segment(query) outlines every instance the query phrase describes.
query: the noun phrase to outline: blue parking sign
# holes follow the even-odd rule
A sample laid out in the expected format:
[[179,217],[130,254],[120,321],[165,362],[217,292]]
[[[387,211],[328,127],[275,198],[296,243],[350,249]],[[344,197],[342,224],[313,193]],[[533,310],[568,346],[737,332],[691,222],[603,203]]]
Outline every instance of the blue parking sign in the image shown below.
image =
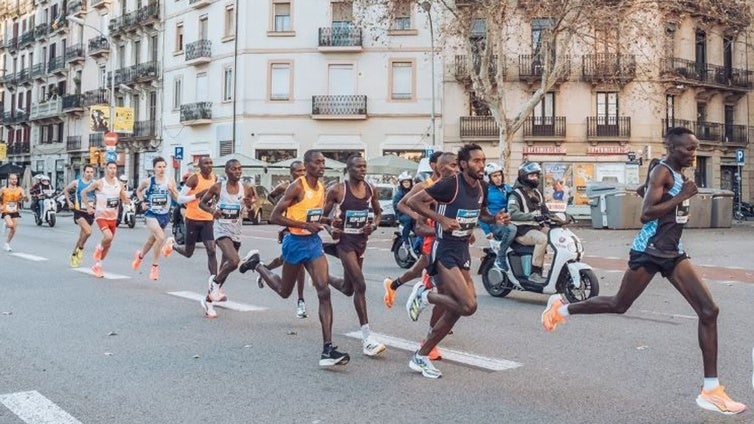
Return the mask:
[[184,148],[181,146],[176,146],[174,149],[174,158],[177,160],[183,160],[184,154]]
[[736,161],[738,165],[744,165],[745,159],[745,151],[742,149],[738,149],[736,152]]

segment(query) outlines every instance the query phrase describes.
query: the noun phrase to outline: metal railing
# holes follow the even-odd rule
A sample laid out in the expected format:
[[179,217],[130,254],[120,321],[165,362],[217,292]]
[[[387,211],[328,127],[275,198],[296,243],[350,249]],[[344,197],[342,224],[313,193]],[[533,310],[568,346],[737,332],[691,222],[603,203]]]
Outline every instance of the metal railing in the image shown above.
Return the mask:
[[56,57],[51,59],[48,63],[48,73],[52,73],[57,71],[61,71],[65,69],[65,59],[63,55],[61,54]]
[[320,47],[358,47],[362,46],[362,29],[354,26],[340,26],[338,27],[327,27],[319,28],[319,34],[318,38]]
[[566,133],[566,117],[560,116],[529,116],[524,122],[524,137],[565,137]]
[[750,135],[752,131],[752,127],[746,125],[728,124],[724,124],[723,142],[726,144],[748,145]]
[[40,39],[46,37],[50,32],[51,28],[49,24],[47,23],[42,23],[37,25],[36,24],[34,31],[34,35],[36,39]]
[[462,138],[469,137],[473,138],[477,137],[490,138],[499,138],[499,128],[493,116],[467,116],[465,117],[460,117],[460,135]]
[[736,68],[713,65],[701,62],[673,57],[664,58],[663,70],[685,79],[702,82],[710,85],[739,88],[749,90],[752,86],[752,71],[747,69]]
[[723,142],[723,135],[724,125],[720,123],[704,121],[696,121],[693,130],[697,138],[704,141]]
[[66,150],[69,151],[77,151],[81,150],[81,145],[82,137],[80,136],[67,136],[66,141]]
[[152,138],[158,135],[157,131],[159,127],[158,121],[154,120],[146,120],[144,121],[138,121],[134,123],[133,137],[144,138]]
[[13,124],[17,124],[30,121],[29,120],[29,113],[24,111],[17,111],[13,113],[12,112],[10,119],[6,120],[5,121],[5,122]]
[[65,110],[80,108],[83,108],[84,102],[84,96],[81,94],[69,94],[63,96],[62,103],[62,109]]
[[619,138],[621,139],[630,138],[631,134],[631,124],[630,117],[606,116],[591,116],[587,118],[587,138]]
[[672,118],[674,119],[662,119],[662,135],[664,138],[667,134],[667,130],[671,128],[680,127],[691,129],[693,131],[694,127],[692,121],[683,119],[678,119]]
[[199,120],[212,119],[212,102],[199,102],[195,103],[185,104],[180,105],[180,122],[194,121]]
[[30,143],[27,141],[23,142],[15,142],[9,145],[7,151],[8,155],[13,155],[30,154]]
[[[540,54],[533,55],[519,55],[519,78],[525,79],[538,78],[540,79],[545,69],[544,57]],[[570,56],[563,56],[559,59],[564,62],[566,69],[564,75],[564,77],[570,74],[571,68],[571,60]],[[555,64],[553,60],[550,64],[550,72]]]
[[84,48],[82,43],[80,43],[67,47],[65,51],[65,61],[67,62],[75,60],[84,59]]
[[110,47],[107,38],[102,36],[97,36],[88,40],[88,54],[90,55],[106,51],[109,51]]
[[634,55],[614,54],[589,54],[582,57],[582,72],[584,77],[587,81],[598,80],[629,80],[634,78],[636,74],[636,61]]
[[[472,77],[468,67],[467,56],[465,55],[455,55],[455,76],[457,80],[466,80]],[[489,75],[492,79],[497,74],[497,55],[493,55],[490,59],[489,68]],[[477,55],[472,56],[472,65],[474,73],[478,75],[480,71],[481,63],[481,58]]]
[[40,62],[33,65],[31,71],[31,77],[34,78],[44,78],[46,75],[45,68],[45,64]]
[[34,40],[35,39],[34,35],[34,31],[35,30],[31,29],[21,34],[19,38],[18,45],[19,47],[23,47],[28,44],[31,44]]
[[83,93],[83,103],[85,107],[86,107],[98,104],[109,104],[110,92],[109,90],[102,88],[96,89],[87,91]]
[[211,41],[206,39],[203,39],[186,44],[185,60],[188,61],[193,60],[201,58],[211,58],[212,53],[211,50]]
[[338,116],[359,115],[367,115],[367,95],[316,95],[312,97],[312,115],[334,115]]
[[69,0],[67,7],[67,10],[68,14],[72,14],[75,15],[86,11],[86,5],[87,7],[85,0]]
[[149,61],[134,66],[132,71],[134,74],[134,78],[139,79],[154,79],[158,77],[159,69],[159,61]]
[[22,84],[30,81],[31,79],[30,70],[27,68],[25,68],[20,70],[20,71],[16,73],[16,78],[18,82]]
[[104,133],[98,132],[100,133],[90,133],[89,136],[89,148],[103,148],[105,147],[104,142]]

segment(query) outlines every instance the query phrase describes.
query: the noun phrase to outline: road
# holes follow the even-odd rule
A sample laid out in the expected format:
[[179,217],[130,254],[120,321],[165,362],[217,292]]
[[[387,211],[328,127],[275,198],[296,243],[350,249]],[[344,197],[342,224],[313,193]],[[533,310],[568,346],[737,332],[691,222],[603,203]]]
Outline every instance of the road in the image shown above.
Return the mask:
[[[391,343],[383,357],[372,359],[361,355],[359,339],[347,336],[360,328],[351,300],[334,291],[334,343],[352,356],[351,364],[332,370],[318,369],[321,341],[314,290],[307,286],[306,297],[310,318],[295,318],[295,296],[284,301],[267,288],[259,290],[252,275],[231,274],[225,287],[234,309],[219,309],[219,319],[205,319],[196,297],[206,289],[206,252],[199,248],[191,260],[175,255],[163,261],[159,282],[148,281],[148,260],[137,273],[129,269],[132,256],[148,234],[140,222],[135,229],[119,227],[111,256],[103,263],[108,278],[100,279],[68,267],[68,258],[77,230],[69,217],[61,217],[56,228],[34,227],[30,215],[24,215],[12,254],[0,253],[0,359],[0,424],[38,423],[406,423],[443,422],[474,423],[716,423],[724,417],[697,408],[694,401],[701,384],[701,356],[697,346],[697,321],[692,310],[668,283],[658,277],[625,316],[574,316],[553,335],[542,331],[539,320],[547,297],[530,293],[513,293],[504,299],[489,297],[476,277],[479,307],[475,316],[460,320],[453,334],[441,344],[448,356],[437,364],[444,374],[441,380],[428,380],[407,368],[411,348],[426,334],[428,313],[413,324],[402,306],[410,290],[401,288],[394,309],[383,307],[381,279],[399,274],[389,251],[392,229],[382,227],[373,237],[365,260],[371,326]],[[750,307],[754,295],[753,226],[749,223],[729,229],[687,230],[684,239],[693,260],[701,266],[720,308],[720,378],[734,398],[752,405],[751,350],[754,345]],[[613,231],[576,228],[587,249],[587,261],[596,267],[603,295],[616,292],[634,231]],[[275,226],[245,226],[242,252],[257,247],[267,259],[279,254]],[[90,251],[101,235],[95,234],[89,244],[84,266],[91,266]],[[753,422],[751,411],[725,422]],[[341,274],[340,265],[331,260],[331,273]],[[481,245],[472,249],[476,268]]]

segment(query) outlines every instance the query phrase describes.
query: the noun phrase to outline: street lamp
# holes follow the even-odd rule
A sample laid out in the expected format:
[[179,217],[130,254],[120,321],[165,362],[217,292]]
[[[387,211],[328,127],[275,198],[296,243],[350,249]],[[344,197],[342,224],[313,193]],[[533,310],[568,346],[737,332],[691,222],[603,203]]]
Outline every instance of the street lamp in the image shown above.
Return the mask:
[[423,1],[420,5],[427,14],[429,24],[431,51],[431,82],[432,88],[431,123],[431,127],[432,143],[433,147],[436,146],[436,135],[435,114],[436,116],[435,107],[436,100],[435,97],[435,54],[434,39],[432,18],[431,9],[432,5],[430,1]]

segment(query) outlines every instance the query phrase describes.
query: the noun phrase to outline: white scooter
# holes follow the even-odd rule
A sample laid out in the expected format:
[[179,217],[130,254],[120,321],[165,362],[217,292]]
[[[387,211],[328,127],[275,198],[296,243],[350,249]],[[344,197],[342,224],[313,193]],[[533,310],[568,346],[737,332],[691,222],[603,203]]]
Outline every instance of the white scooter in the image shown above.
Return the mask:
[[34,213],[34,217],[36,225],[41,226],[45,221],[50,227],[54,227],[56,223],[56,213],[57,207],[55,199],[55,191],[50,189],[48,190],[43,190],[40,195],[37,201],[38,205],[37,209]]
[[495,297],[505,297],[513,290],[527,291],[548,294],[562,293],[570,303],[581,301],[599,294],[599,282],[590,265],[581,262],[584,251],[583,245],[577,236],[565,226],[574,219],[565,213],[565,204],[548,204],[549,214],[546,221],[550,228],[548,235],[548,247],[553,253],[549,271],[546,276],[546,284],[535,283],[528,278],[531,273],[531,265],[533,246],[522,245],[514,241],[506,253],[509,269],[505,272],[496,265],[496,259],[499,254],[500,242],[496,240],[490,240],[490,247],[484,249],[485,255],[478,271],[482,276],[483,285],[489,294]]

